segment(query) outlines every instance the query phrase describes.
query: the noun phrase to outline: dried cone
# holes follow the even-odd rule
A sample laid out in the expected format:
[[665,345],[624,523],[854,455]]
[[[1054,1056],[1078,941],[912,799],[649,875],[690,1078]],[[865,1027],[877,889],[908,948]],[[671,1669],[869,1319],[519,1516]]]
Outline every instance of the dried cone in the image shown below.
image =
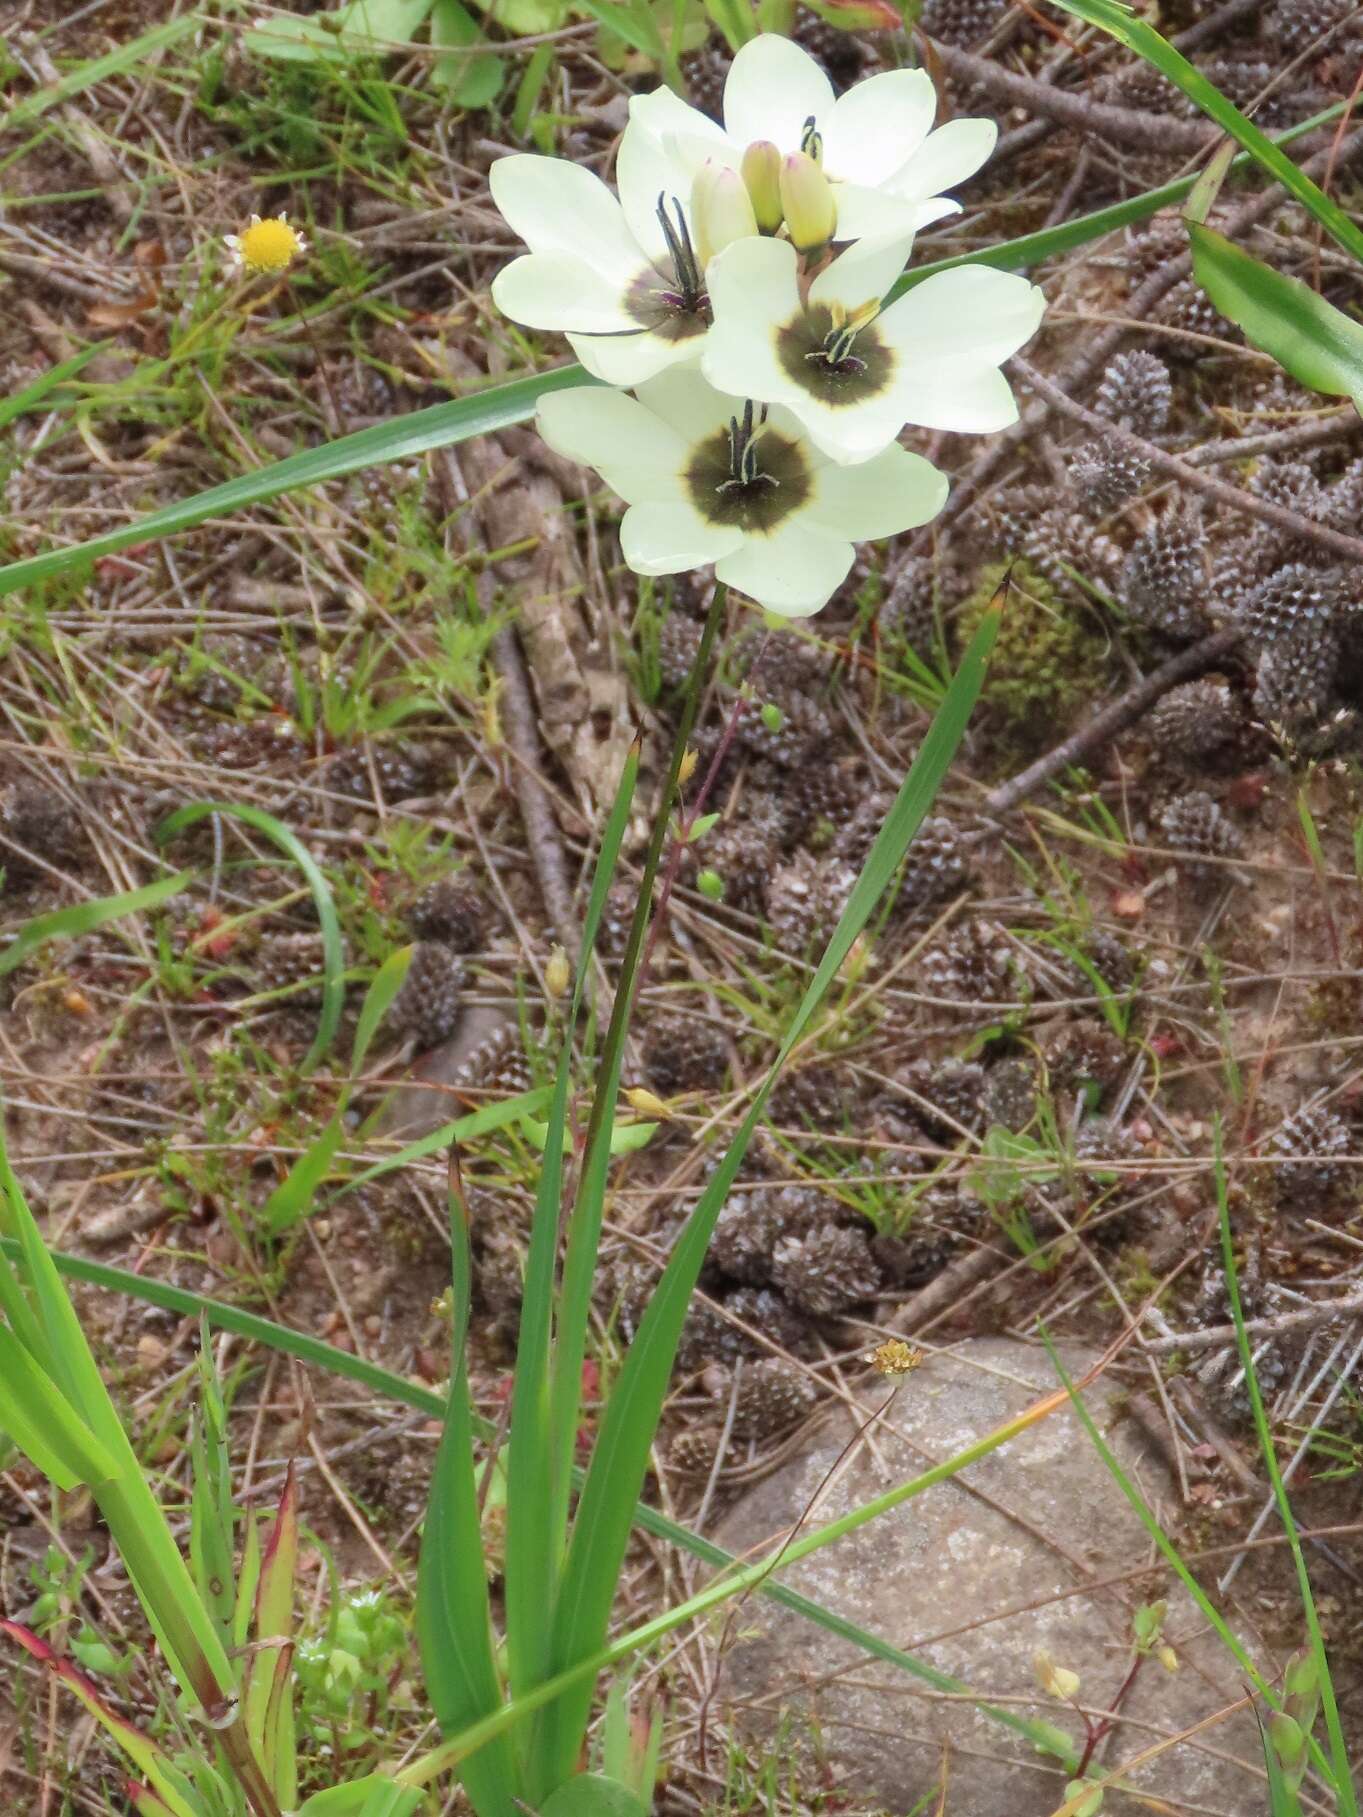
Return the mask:
[[1210,756],[1230,742],[1239,730],[1240,720],[1229,685],[1219,677],[1207,677],[1175,687],[1157,703],[1150,715],[1151,744],[1156,751],[1189,761],[1195,761]]
[[1325,1104],[1302,1107],[1286,1120],[1270,1139],[1267,1151],[1275,1158],[1274,1179],[1280,1196],[1285,1200],[1299,1203],[1331,1194],[1353,1176],[1354,1170],[1341,1162],[1351,1152],[1353,1144],[1348,1124]]
[[1135,620],[1172,638],[1187,639],[1201,635],[1207,628],[1208,579],[1205,532],[1195,507],[1182,507],[1169,512],[1134,544],[1117,582],[1120,599]]
[[1147,439],[1167,427],[1172,408],[1172,388],[1168,368],[1157,356],[1143,350],[1135,350],[1118,355],[1107,367],[1095,400],[1098,412],[1109,420],[1126,427]]
[[438,942],[458,953],[467,954],[480,950],[485,940],[490,916],[487,900],[480,890],[470,883],[451,877],[432,883],[408,910],[407,923],[418,940]]
[[788,1236],[779,1240],[772,1257],[772,1280],[795,1306],[818,1317],[842,1312],[875,1296],[881,1288],[881,1274],[870,1247],[869,1236],[862,1230],[827,1224],[804,1237]]
[[1193,881],[1208,882],[1227,876],[1223,866],[1198,862],[1203,858],[1230,859],[1239,855],[1243,844],[1240,834],[1208,793],[1195,789],[1176,797],[1165,807],[1160,820],[1161,841],[1178,856],[1179,869]]
[[673,1437],[668,1447],[667,1464],[678,1473],[690,1476],[708,1477],[718,1455],[722,1430],[712,1426],[697,1426],[684,1429]]
[[467,970],[462,960],[452,949],[440,943],[427,941],[415,946],[406,978],[390,1012],[393,1025],[412,1034],[421,1050],[437,1046],[453,1034],[462,1014],[462,995],[467,979]]
[[664,1014],[654,1019],[645,1032],[643,1044],[644,1073],[649,1086],[665,1096],[687,1091],[704,1091],[721,1085],[728,1073],[728,1043],[721,1030],[698,1018]]
[[804,1371],[778,1358],[766,1357],[743,1368],[735,1397],[732,1431],[741,1438],[767,1439],[786,1431],[809,1413],[818,1400],[817,1389]]

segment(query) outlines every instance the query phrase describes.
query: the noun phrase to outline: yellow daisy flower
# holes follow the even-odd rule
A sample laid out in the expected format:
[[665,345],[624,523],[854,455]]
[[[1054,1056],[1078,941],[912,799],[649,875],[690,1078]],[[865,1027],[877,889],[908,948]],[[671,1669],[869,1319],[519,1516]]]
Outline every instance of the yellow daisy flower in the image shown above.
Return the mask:
[[235,269],[249,275],[280,274],[308,250],[304,235],[288,223],[286,214],[282,212],[279,216],[263,219],[258,215],[252,215],[250,223],[242,233],[224,236]]

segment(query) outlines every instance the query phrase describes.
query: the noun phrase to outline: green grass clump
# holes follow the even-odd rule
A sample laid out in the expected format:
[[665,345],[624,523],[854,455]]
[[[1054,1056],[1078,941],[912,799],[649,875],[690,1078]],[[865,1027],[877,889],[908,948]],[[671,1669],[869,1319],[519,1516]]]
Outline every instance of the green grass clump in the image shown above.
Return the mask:
[[[1011,566],[1011,589],[981,701],[1001,722],[1005,733],[1002,768],[1009,768],[1019,748],[1049,743],[1101,689],[1104,674],[1103,643],[1073,604],[1058,598],[1050,584],[1029,564],[1020,561]],[[977,629],[1008,568],[1004,563],[985,566],[958,619],[960,640],[967,643]]]

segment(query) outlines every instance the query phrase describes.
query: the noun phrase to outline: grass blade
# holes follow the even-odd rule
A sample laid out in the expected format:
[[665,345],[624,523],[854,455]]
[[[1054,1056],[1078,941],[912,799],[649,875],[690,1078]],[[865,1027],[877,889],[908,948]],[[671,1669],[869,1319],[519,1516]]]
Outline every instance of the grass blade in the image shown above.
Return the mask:
[[110,1480],[118,1470],[115,1460],[8,1326],[0,1326],[0,1428],[40,1471],[66,1493],[81,1484],[94,1488]]
[[11,1620],[0,1620],[0,1632],[6,1633],[40,1663],[47,1667],[109,1734],[154,1788],[162,1806],[176,1817],[202,1817],[186,1782],[159,1745],[106,1703],[95,1684],[34,1632]]
[[[469,1237],[464,1208],[451,1189],[452,1306],[451,1377],[420,1552],[417,1603],[418,1641],[431,1705],[442,1732],[450,1733],[499,1709],[502,1700],[482,1543],[482,1525],[475,1469],[475,1433],[464,1343],[472,1281]],[[460,1777],[479,1817],[516,1817],[521,1775],[518,1752],[505,1735],[464,1763]]]
[[1295,1520],[1278,1463],[1277,1450],[1262,1401],[1240,1297],[1223,1154],[1220,1121],[1214,1127],[1214,1161],[1221,1246],[1232,1320],[1235,1326],[1237,1347],[1250,1398],[1257,1437],[1293,1561],[1312,1653],[1315,1659],[1333,1771],[1331,1776],[1339,1817],[1358,1817],[1358,1806],[1337,1703],[1311,1584]]
[[1062,9],[1102,30],[1143,58],[1192,100],[1320,223],[1331,236],[1357,259],[1363,262],[1363,235],[1346,213],[1333,201],[1166,39],[1116,0],[1054,0]]
[[[560,1599],[554,1613],[554,1666],[561,1673],[598,1652],[606,1632],[619,1574],[685,1315],[719,1214],[782,1068],[882,896],[939,789],[960,742],[981,687],[1006,594],[1006,583],[985,614],[876,840],[814,976],[797,1009],[768,1076],[677,1241],[624,1362],[601,1425],[574,1522]],[[572,1690],[544,1716],[545,1750],[556,1784],[571,1773],[589,1712],[592,1687],[589,1679]]]
[[[351,1381],[395,1403],[438,1418],[447,1411],[444,1397],[417,1383],[305,1333],[293,1331],[266,1318],[166,1283],[63,1252],[53,1252],[52,1259],[63,1275],[184,1316],[201,1317],[214,1326]],[[769,1577],[758,1587],[760,1593],[887,1664],[948,1695],[970,1696],[967,1685]],[[634,1511],[636,1527],[721,1570],[737,1562],[728,1551],[642,1503]],[[485,1440],[494,1435],[490,1424],[474,1419],[474,1432]],[[12,1241],[0,1238],[0,1252],[13,1253]]]
[[37,407],[51,391],[67,379],[75,376],[93,358],[112,344],[108,339],[90,344],[67,359],[53,366],[25,388],[5,398],[0,398],[0,428]]
[[304,1077],[314,1069],[329,1050],[340,1022],[344,1000],[344,946],[331,889],[312,855],[293,832],[271,814],[249,805],[218,802],[194,802],[179,808],[156,827],[154,837],[162,845],[189,826],[215,813],[234,819],[264,834],[300,868],[312,896],[322,936],[324,971],[321,1012],[316,1037],[297,1070]]
[[180,892],[192,881],[193,872],[183,871],[138,889],[75,904],[38,916],[27,922],[0,956],[0,977],[12,971],[34,950],[50,939],[76,937],[92,931],[112,920],[156,906]]
[[[781,1543],[765,1557],[723,1574],[700,1592],[629,1631],[535,1689],[517,1703],[508,1704],[466,1735],[458,1736],[402,1771],[404,1783],[426,1783],[492,1737],[500,1736],[537,1707],[553,1702],[579,1686],[590,1696],[594,1677],[735,1597],[761,1588],[780,1564],[797,1562],[959,1474],[1067,1404],[1067,1391],[1063,1389],[1050,1392],[951,1457],[818,1528]],[[1058,1745],[1047,1724],[1033,1723],[975,1699],[979,1708],[1028,1738],[1047,1754]],[[1071,1754],[1064,1763],[1072,1769],[1076,1758]]]
[[557,1400],[554,1384],[564,1345],[561,1321],[555,1344],[555,1280],[560,1234],[563,1158],[574,1037],[598,928],[628,823],[637,783],[641,751],[637,738],[627,755],[597,857],[571,1001],[568,1008],[547,1124],[524,1286],[513,1393],[508,1460],[505,1592],[509,1681],[513,1692],[543,1680],[549,1668],[549,1634],[545,1614],[556,1598],[566,1534],[572,1456],[577,1424],[577,1398],[566,1408]]
[[[1085,1433],[1154,1543],[1256,1692],[1275,1710],[1281,1706],[1281,1699],[1264,1679],[1251,1657],[1183,1560],[1175,1544],[1164,1531],[1140,1491],[1098,1429],[1044,1327],[1039,1333]],[[1309,1743],[1317,1765],[1330,1777],[1329,1766],[1315,1741]]]
[[149,59],[200,29],[203,22],[201,14],[190,12],[170,20],[116,47],[103,56],[81,64],[54,83],[19,101],[0,118],[0,132],[10,132],[41,116],[50,109],[104,80],[132,69],[142,69]]
[[238,476],[72,548],[53,550],[0,568],[0,597],[48,577],[90,565],[93,560],[137,543],[158,539],[262,502],[370,467],[406,459],[530,419],[542,393],[593,382],[579,366],[568,367],[495,386],[461,399],[404,415]]
[[326,1127],[295,1164],[261,1209],[260,1222],[271,1235],[280,1235],[294,1227],[312,1208],[314,1199],[346,1135],[345,1115],[356,1081],[361,1074],[370,1045],[407,974],[413,949],[409,946],[398,949],[385,960],[372,981],[362,1004],[352,1049],[350,1073],[339,1095],[336,1110]]

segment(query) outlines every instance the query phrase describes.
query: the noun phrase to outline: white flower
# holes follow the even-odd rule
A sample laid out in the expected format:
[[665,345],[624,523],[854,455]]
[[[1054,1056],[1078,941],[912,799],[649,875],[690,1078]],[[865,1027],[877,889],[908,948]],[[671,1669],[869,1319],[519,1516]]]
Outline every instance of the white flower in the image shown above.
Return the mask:
[[705,341],[701,368],[711,384],[788,407],[818,447],[837,462],[861,462],[893,440],[906,423],[937,429],[979,433],[999,430],[1017,420],[1017,406],[999,364],[1031,339],[1045,308],[1041,290],[1019,277],[983,267],[962,267],[932,276],[883,309],[879,303],[903,265],[908,243],[904,238],[861,241],[837,257],[803,290],[796,252],[786,241],[758,237],[731,245],[713,261],[707,277],[714,323]]
[[681,196],[656,194],[626,209],[597,176],[567,160],[516,153],[493,162],[489,180],[494,203],[531,251],[508,264],[493,281],[492,296],[501,312],[532,328],[565,332],[580,361],[593,375],[615,385],[631,386],[677,362],[694,361],[709,323],[701,257],[692,230],[691,201],[694,187],[713,233],[704,243],[705,257],[728,243],[746,205],[747,231],[756,234],[756,224],[737,176],[699,166]]
[[932,131],[938,98],[930,78],[921,70],[896,70],[873,75],[836,98],[827,75],[802,48],[781,36],[763,33],[736,53],[725,85],[723,128],[664,88],[632,99],[617,164],[617,181],[627,214],[655,204],[659,193],[688,195],[691,178],[707,158],[737,169],[749,144],[770,141],[781,154],[814,149],[836,193],[839,241],[915,230],[959,210],[959,204],[940,193],[970,177],[988,159],[997,138],[997,125],[984,119],[960,119]]
[[628,506],[619,532],[626,563],[638,573],[658,575],[715,564],[717,578],[778,615],[806,617],[825,606],[852,566],[854,541],[885,537],[921,525],[936,515],[947,498],[947,479],[924,459],[894,445],[858,467],[832,465],[804,438],[795,419],[779,408],[763,412],[741,398],[716,392],[694,372],[674,368],[638,386],[638,399],[594,387],[555,392],[541,399],[538,425],[541,436],[559,454],[594,468]]

